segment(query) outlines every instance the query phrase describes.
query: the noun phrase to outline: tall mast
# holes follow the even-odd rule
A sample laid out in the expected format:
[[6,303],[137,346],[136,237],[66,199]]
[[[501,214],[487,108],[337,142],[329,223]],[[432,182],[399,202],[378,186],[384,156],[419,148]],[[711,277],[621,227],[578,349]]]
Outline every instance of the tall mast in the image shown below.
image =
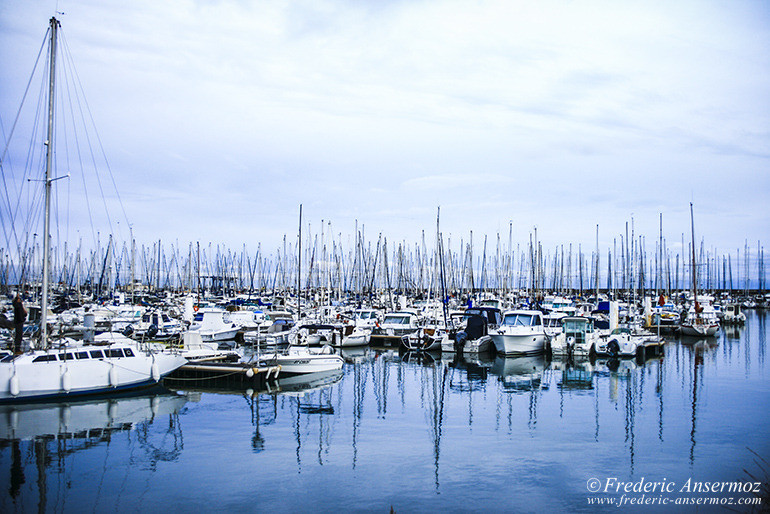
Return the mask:
[[49,79],[48,118],[46,149],[45,192],[45,200],[43,265],[41,308],[41,319],[40,323],[41,331],[41,348],[47,348],[47,317],[48,303],[50,244],[50,207],[51,176],[53,153],[54,122],[55,80],[55,62],[57,39],[57,31],[59,23],[53,16],[50,20],[50,56]]
[[300,293],[301,289],[301,267],[302,255],[301,251],[302,231],[302,204],[300,204],[299,215],[298,243],[297,253],[298,257],[297,280],[297,322],[299,323],[301,320],[301,297]]
[[697,292],[697,288],[696,277],[697,277],[696,270],[695,250],[694,227],[693,205],[690,201],[691,219],[692,247],[692,284],[694,300],[695,312],[698,312]]

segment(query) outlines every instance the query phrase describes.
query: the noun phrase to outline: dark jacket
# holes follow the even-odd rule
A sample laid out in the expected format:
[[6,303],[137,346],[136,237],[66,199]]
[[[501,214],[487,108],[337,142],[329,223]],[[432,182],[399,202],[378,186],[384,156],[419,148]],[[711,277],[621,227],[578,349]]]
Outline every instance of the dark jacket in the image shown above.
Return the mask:
[[23,324],[26,321],[27,313],[20,298],[16,298],[13,302],[14,314],[14,324],[19,325]]

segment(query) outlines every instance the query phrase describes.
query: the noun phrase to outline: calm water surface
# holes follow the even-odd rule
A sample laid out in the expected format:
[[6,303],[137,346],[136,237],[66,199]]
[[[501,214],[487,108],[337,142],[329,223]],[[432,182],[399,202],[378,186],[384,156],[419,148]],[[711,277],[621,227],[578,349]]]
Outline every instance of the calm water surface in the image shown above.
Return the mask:
[[[766,362],[766,313],[749,312],[745,328],[725,328],[712,340],[671,340],[663,357],[645,361],[550,363],[542,357],[469,359],[407,355],[370,349],[347,352],[343,372],[306,384],[284,380],[280,392],[210,391],[199,388],[123,399],[0,410],[0,512],[246,511],[251,512],[357,511],[396,512],[466,511],[602,511],[590,498],[620,500],[614,482],[674,482],[673,492],[647,494],[646,498],[734,497],[734,501],[753,497],[751,493],[713,495],[680,489],[694,482],[752,481],[748,474],[767,482],[760,458],[770,461],[770,371]],[[623,506],[630,511],[728,511],[722,506]],[[587,489],[598,483],[601,489],[596,495]],[[626,498],[641,498],[632,491]]]

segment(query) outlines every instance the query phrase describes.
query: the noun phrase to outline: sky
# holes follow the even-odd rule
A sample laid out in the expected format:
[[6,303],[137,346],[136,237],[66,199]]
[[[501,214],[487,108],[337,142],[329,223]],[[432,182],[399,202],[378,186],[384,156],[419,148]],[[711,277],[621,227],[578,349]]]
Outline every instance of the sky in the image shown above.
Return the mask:
[[[322,223],[348,245],[358,222],[371,242],[381,233],[390,240],[419,244],[423,230],[431,247],[440,206],[442,231],[457,244],[459,239],[507,243],[511,228],[514,244],[526,245],[535,228],[546,249],[564,243],[594,248],[597,228],[602,249],[611,247],[633,218],[635,233],[656,240],[661,216],[668,247],[674,250],[690,238],[689,203],[694,203],[696,236],[708,247],[729,253],[770,239],[770,2],[755,0],[664,0],[422,1],[148,0],[1,0],[0,5],[0,111],[4,142],[9,134],[51,16],[56,12],[97,132],[108,166],[100,172],[104,201],[90,185],[91,217],[76,186],[96,182],[67,163],[72,178],[54,183],[59,205],[69,205],[72,215],[56,218],[57,232],[70,242],[112,232],[125,240],[127,224],[138,242],[210,243],[269,250],[296,239],[300,203],[305,227],[318,234]],[[22,187],[29,136],[22,136],[20,150],[9,150],[2,167],[9,199]],[[112,211],[110,229],[103,228],[105,206]],[[5,202],[3,229],[8,234],[9,202]],[[63,137],[57,135],[57,159],[63,158]],[[27,126],[20,120],[14,138]]]

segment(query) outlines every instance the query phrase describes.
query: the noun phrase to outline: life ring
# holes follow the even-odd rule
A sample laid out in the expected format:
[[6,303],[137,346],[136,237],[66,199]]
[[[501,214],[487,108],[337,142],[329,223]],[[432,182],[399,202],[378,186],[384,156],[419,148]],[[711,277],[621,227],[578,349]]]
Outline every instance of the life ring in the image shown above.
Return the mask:
[[199,309],[199,306],[196,304],[193,305],[193,309],[196,313]]

